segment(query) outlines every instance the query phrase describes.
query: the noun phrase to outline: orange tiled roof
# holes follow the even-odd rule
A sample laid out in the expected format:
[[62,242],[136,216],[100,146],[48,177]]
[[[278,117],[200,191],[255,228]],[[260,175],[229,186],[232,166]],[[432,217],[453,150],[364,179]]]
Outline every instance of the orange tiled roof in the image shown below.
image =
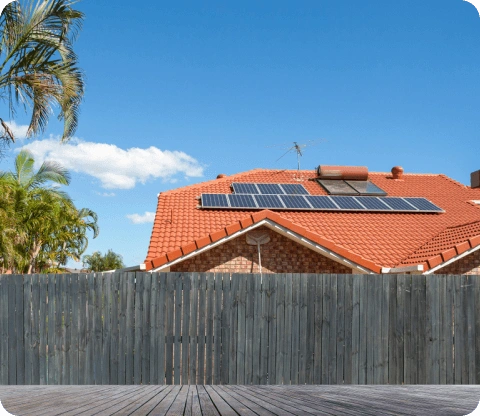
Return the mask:
[[[480,244],[475,237],[480,234],[480,207],[470,202],[480,199],[480,189],[471,189],[443,175],[425,174],[404,174],[402,180],[394,179],[390,173],[370,173],[368,179],[392,196],[413,197],[425,197],[446,211],[442,214],[420,213],[294,211],[277,211],[268,215],[278,221],[285,221],[305,233],[332,244],[345,254],[363,259],[376,267],[393,267],[414,264],[425,264],[426,269],[435,267],[427,261],[462,243]],[[147,268],[155,258],[157,265],[180,257],[213,240],[211,236],[227,234],[226,227],[233,229],[241,227],[241,221],[255,216],[260,211],[238,210],[203,210],[198,208],[199,202],[198,197],[203,193],[231,193],[231,182],[282,183],[302,183],[311,195],[327,195],[319,184],[311,180],[317,176],[315,171],[277,170],[256,169],[245,172],[165,192],[159,195],[157,210],[146,261]]]
[[461,254],[470,249],[480,244],[480,221],[453,227],[449,227],[430,240],[407,258],[402,261],[402,265],[419,264],[427,263],[430,269],[441,263],[449,260],[457,255]]

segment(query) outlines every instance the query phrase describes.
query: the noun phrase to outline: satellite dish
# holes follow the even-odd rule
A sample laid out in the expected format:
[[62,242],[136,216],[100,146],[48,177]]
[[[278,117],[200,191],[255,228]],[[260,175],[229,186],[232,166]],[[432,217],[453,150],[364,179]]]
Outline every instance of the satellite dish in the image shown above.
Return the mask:
[[248,245],[256,245],[257,247],[258,255],[258,259],[260,275],[262,276],[261,253],[261,251],[260,246],[266,244],[270,241],[270,237],[268,233],[263,231],[253,231],[246,234],[246,241]]
[[1,403],[1,400],[0,402],[0,416],[14,416],[14,415],[10,413],[5,410]]

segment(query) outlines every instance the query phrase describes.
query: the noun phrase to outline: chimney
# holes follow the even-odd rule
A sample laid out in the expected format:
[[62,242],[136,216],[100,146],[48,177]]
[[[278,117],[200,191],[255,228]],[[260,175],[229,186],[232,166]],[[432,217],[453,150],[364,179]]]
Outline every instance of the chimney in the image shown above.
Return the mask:
[[480,188],[480,170],[474,172],[472,172],[471,175],[471,188]]
[[393,177],[393,179],[402,179],[403,177],[404,169],[400,166],[396,166],[391,169],[391,170]]

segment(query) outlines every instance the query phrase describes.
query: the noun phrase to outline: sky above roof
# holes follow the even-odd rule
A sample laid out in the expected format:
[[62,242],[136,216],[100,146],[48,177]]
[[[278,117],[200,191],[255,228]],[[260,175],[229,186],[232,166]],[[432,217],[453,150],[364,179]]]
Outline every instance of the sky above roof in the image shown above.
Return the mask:
[[[443,173],[463,183],[470,184],[470,172],[480,169],[480,118],[477,111],[480,92],[480,17],[473,4],[460,0],[436,0],[389,2],[383,0],[355,1],[174,2],[146,0],[139,2],[82,0],[75,6],[87,15],[76,46],[87,87],[76,138],[62,147],[57,140],[63,129],[53,116],[44,136],[19,141],[0,162],[1,171],[12,168],[16,150],[26,145],[40,161],[47,157],[62,163],[73,172],[73,181],[67,189],[79,207],[89,207],[99,214],[100,236],[90,242],[87,252],[112,250],[123,255],[126,265],[141,264],[147,252],[158,192],[214,178],[219,173],[231,174],[255,168],[296,169],[296,154],[287,152],[293,141],[314,144],[305,148],[301,169],[312,169],[320,164],[365,165],[372,171],[389,171],[393,165],[402,165],[407,173]],[[18,138],[28,119],[20,111],[14,121]],[[4,103],[0,103],[2,114],[8,111]]]

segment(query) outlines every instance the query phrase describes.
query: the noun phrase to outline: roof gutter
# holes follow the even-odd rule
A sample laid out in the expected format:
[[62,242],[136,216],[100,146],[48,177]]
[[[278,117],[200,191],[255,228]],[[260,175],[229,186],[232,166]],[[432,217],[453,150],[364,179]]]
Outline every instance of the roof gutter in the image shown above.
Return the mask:
[[424,266],[422,265],[415,265],[411,266],[406,266],[402,267],[388,268],[382,267],[381,272],[383,274],[400,274],[405,273],[418,274],[422,274],[424,271]]
[[121,273],[126,272],[145,271],[146,271],[146,265],[142,263],[143,264],[135,265],[137,266],[132,266],[120,269],[116,269],[105,271],[99,272],[102,273],[112,273],[119,272]]

